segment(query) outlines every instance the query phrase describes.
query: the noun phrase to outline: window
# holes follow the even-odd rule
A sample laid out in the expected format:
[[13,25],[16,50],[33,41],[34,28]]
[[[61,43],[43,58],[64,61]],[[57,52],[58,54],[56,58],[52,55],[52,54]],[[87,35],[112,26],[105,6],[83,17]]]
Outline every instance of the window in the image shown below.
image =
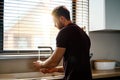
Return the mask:
[[77,0],[76,5],[76,24],[77,24],[85,30],[88,35],[89,25],[89,0]]
[[58,32],[58,31],[54,26],[52,19],[51,12],[54,7],[60,5],[66,5],[66,6],[71,12],[71,7],[72,1],[68,0],[64,1],[66,0],[4,0],[4,41],[4,50],[35,50],[39,47],[37,46],[52,46],[54,49],[55,45],[55,39]]
[[88,35],[89,27],[89,0],[73,0],[73,4],[72,9],[73,7],[73,14],[72,12],[73,16],[72,14],[74,22],[75,23],[84,29]]
[[0,15],[4,17],[5,18],[1,18],[0,30],[3,32],[0,32],[0,39],[2,43],[3,44],[0,44],[3,47],[1,48],[4,52],[4,50],[25,50],[38,50],[38,46],[52,46],[53,50],[55,47],[56,41],[55,43],[57,32],[58,34],[58,29],[55,28],[52,19],[51,12],[53,9],[54,8],[59,5],[65,5],[69,10],[70,11],[72,20],[81,27],[85,26],[88,27],[88,0],[4,0],[4,10],[3,12],[3,0],[1,3],[1,10],[0,12],[2,13],[4,12],[4,16],[3,14],[1,14]]

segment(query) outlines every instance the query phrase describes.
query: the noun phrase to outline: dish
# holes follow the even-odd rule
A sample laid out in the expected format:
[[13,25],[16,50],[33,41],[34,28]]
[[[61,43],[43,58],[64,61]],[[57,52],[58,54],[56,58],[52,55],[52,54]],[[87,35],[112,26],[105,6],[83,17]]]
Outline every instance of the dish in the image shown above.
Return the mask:
[[96,60],[94,61],[94,65],[95,69],[100,70],[108,70],[115,69],[116,61],[114,60],[106,60],[100,59],[102,60]]

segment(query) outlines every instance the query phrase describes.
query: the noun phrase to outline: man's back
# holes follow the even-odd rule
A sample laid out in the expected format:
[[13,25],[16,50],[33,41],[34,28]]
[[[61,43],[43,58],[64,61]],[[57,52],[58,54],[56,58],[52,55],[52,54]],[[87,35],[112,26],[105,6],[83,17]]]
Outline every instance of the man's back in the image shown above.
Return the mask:
[[73,24],[69,24],[68,26],[62,29],[58,35],[57,39],[57,43],[58,47],[65,47],[66,49],[64,56],[64,60],[63,60],[64,62],[63,63],[65,71],[65,80],[91,80],[91,76],[90,61],[89,54],[90,44],[90,40],[89,38],[84,31],[77,26],[78,25]]

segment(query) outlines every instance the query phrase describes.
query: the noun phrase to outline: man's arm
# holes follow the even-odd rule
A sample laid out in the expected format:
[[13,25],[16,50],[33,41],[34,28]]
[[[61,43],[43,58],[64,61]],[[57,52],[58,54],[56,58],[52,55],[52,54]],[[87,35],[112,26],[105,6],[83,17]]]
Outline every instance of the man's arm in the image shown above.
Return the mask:
[[60,72],[64,72],[64,70],[63,66],[56,66],[58,67],[50,68],[46,68],[40,69],[40,72],[47,73]]
[[57,66],[61,60],[65,52],[66,48],[62,48],[58,47],[56,49],[48,59],[44,61],[36,62],[38,61],[34,62],[34,66],[40,68],[38,69],[45,68],[52,68]]
[[57,72],[64,72],[64,70],[63,66],[57,66],[59,67],[55,67],[57,68]]

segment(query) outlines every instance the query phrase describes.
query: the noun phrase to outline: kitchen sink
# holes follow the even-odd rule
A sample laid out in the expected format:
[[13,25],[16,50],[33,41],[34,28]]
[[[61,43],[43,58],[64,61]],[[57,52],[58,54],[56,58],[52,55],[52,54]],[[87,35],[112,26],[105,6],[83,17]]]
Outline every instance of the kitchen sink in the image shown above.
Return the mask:
[[[56,72],[54,73],[42,74],[38,76],[36,75],[32,75],[31,77],[28,73],[28,78],[26,75],[25,78],[20,77],[17,79],[22,80],[62,80],[63,78],[63,73],[60,73]],[[38,74],[39,74],[39,73],[38,72]]]
[[17,79],[20,80],[62,80],[63,79],[63,75],[58,75],[60,76],[53,76],[41,77],[33,78],[29,78]]

